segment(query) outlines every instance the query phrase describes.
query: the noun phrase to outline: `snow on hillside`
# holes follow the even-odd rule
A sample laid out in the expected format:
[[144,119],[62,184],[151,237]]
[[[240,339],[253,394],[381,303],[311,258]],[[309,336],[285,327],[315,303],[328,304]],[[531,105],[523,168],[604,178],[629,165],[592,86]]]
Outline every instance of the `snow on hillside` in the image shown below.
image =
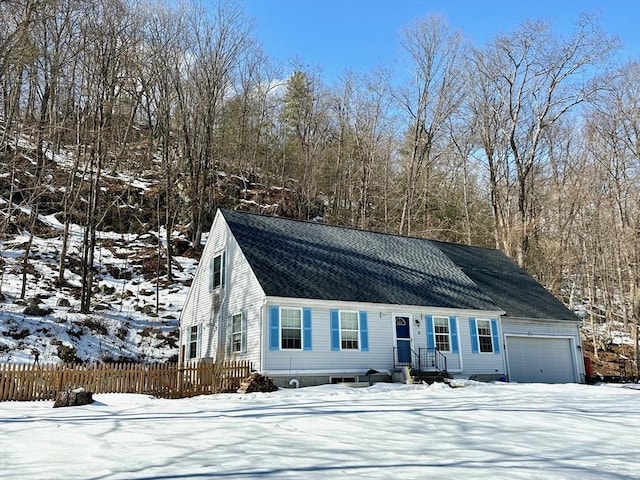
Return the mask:
[[[29,278],[25,299],[37,299],[37,306],[47,315],[37,316],[24,314],[28,302],[19,299],[22,280],[21,268],[18,264],[22,258],[27,237],[18,237],[2,245],[2,255],[6,262],[2,286],[4,300],[0,305],[0,362],[26,363],[35,361],[37,349],[40,362],[59,361],[74,354],[81,361],[108,360],[162,361],[177,353],[177,328],[179,315],[197,264],[196,260],[183,257],[175,258],[184,270],[175,270],[174,283],[157,289],[155,278],[145,278],[136,271],[141,267],[131,263],[144,252],[150,256],[157,247],[157,235],[149,234],[133,238],[114,235],[109,242],[104,242],[96,255],[102,268],[99,274],[93,305],[94,313],[87,315],[78,314],[79,306],[80,277],[69,269],[66,273],[66,285],[61,287],[52,285],[57,273],[52,268],[60,249],[60,237],[44,238],[35,237],[32,249],[33,278]],[[81,235],[72,240],[72,249],[81,249]],[[156,299],[159,307],[156,313]]]
[[94,396],[96,402],[88,406],[51,409],[52,402],[6,402],[0,410],[0,470],[2,478],[169,479],[223,478],[386,479],[640,479],[640,392],[637,385],[598,385],[486,384],[458,381],[453,389],[442,384],[426,385],[379,384],[359,389],[333,385],[279,391],[267,394],[225,394],[178,400],[164,400],[142,395],[107,394]]
[[[155,278],[158,270],[164,271],[164,264],[158,269],[158,242],[166,242],[166,232],[157,232],[157,209],[162,199],[162,175],[157,162],[132,161],[132,172],[125,163],[101,170],[100,185],[102,206],[94,265],[96,270],[91,315],[80,315],[81,264],[83,228],[72,224],[64,287],[56,285],[62,242],[61,205],[68,186],[69,170],[75,168],[77,206],[68,209],[70,217],[79,224],[84,220],[88,169],[74,161],[76,146],[54,154],[49,148],[44,154],[49,161],[40,189],[47,195],[40,197],[42,213],[33,232],[25,231],[31,227],[30,206],[34,198],[31,190],[37,168],[36,154],[37,146],[27,134],[16,138],[5,138],[7,151],[18,152],[12,166],[6,164],[0,173],[0,224],[4,238],[0,238],[0,362],[47,362],[108,360],[139,361],[163,361],[178,354],[178,318],[196,268],[199,252],[192,250],[184,233],[172,232],[171,241],[178,243],[186,256],[174,256],[174,280],[167,285],[166,277]],[[222,200],[221,205],[266,213],[278,211],[285,216],[294,212],[299,193],[285,185],[270,186],[259,182],[254,172],[244,176],[217,171],[217,194]],[[21,295],[24,251],[31,233],[35,235],[28,262],[25,295]],[[190,228],[184,213],[175,212],[178,230]],[[37,311],[37,316],[25,313],[26,308]],[[184,185],[177,181],[175,190],[182,191]],[[129,154],[135,159],[137,151],[133,148]]]
[[[79,314],[81,283],[79,272],[79,261],[82,251],[83,228],[71,224],[68,255],[69,265],[65,272],[65,286],[55,285],[62,242],[62,225],[55,214],[39,216],[38,235],[34,237],[30,255],[24,300],[21,296],[24,251],[29,238],[28,231],[0,241],[0,262],[4,262],[0,284],[0,362],[25,363],[72,361],[164,361],[178,353],[178,318],[197,265],[197,259],[175,256],[174,280],[168,286],[165,277],[159,280],[148,272],[157,266],[158,241],[165,242],[166,232],[150,232],[142,234],[124,234],[113,232],[97,232],[99,247],[95,253],[96,271],[91,315]],[[128,180],[123,177],[121,181],[134,182],[140,188],[148,188],[148,182]],[[30,305],[38,314],[24,313]]]

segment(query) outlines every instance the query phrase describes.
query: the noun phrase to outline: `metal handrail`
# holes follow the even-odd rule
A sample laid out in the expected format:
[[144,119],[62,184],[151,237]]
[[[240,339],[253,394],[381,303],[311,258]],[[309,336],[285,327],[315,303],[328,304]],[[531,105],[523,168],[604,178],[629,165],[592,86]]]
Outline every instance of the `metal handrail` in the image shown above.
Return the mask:
[[[398,348],[393,346],[393,351],[394,367],[404,366],[408,366],[413,368],[416,367],[421,368],[421,358],[420,351],[416,352],[410,347],[408,347],[408,353],[410,354],[410,359],[406,362],[402,362],[398,360]],[[403,349],[405,352],[407,349]]]
[[421,348],[420,350],[425,352],[425,354],[420,356],[425,359],[427,364],[426,367],[428,369],[432,368],[440,372],[447,372],[447,357],[435,347],[430,347],[426,348]]
[[398,361],[398,347],[393,347],[394,368],[404,366],[408,366],[423,371],[432,370],[445,373],[447,372],[447,357],[435,347],[427,348],[420,348],[417,352],[410,347],[401,350],[408,353],[410,357],[408,361]]

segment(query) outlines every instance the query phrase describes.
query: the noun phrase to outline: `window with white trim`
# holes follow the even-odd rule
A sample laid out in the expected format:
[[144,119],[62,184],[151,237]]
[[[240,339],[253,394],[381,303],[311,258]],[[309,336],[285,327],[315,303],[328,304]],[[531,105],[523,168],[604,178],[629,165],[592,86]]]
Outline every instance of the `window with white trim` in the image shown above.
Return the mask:
[[242,334],[243,330],[242,325],[242,314],[240,313],[232,316],[231,325],[231,353],[237,353],[242,352]]
[[435,343],[437,350],[447,352],[451,351],[450,330],[448,317],[441,317],[433,316],[433,324],[435,340]]
[[211,258],[210,263],[210,269],[209,276],[210,274],[209,288],[212,293],[215,290],[224,286],[225,262],[225,257],[224,252],[217,254]]
[[478,319],[476,323],[477,325],[477,329],[479,349],[480,353],[492,353],[494,352],[492,335],[491,322],[490,320]]
[[359,329],[359,323],[358,312],[344,311],[340,311],[340,344],[342,350],[359,350],[359,338],[360,334]]
[[192,359],[197,357],[198,343],[198,326],[196,325],[190,327],[188,342],[188,352],[189,354],[187,358]]
[[292,309],[280,308],[281,322],[281,349],[291,349],[302,350],[302,309]]

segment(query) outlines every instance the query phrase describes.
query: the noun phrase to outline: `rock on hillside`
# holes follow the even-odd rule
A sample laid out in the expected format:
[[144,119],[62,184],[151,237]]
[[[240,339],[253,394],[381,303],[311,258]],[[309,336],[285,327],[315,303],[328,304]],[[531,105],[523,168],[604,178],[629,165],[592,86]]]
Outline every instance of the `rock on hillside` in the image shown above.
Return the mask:
[[[102,172],[101,183],[104,215],[99,226],[95,256],[91,314],[80,314],[81,276],[81,260],[84,230],[80,226],[85,215],[82,210],[70,209],[71,224],[63,285],[57,284],[62,247],[62,213],[63,194],[71,166],[68,155],[50,155],[39,201],[39,215],[34,226],[31,217],[29,190],[35,179],[35,145],[24,138],[17,146],[8,146],[0,154],[20,159],[20,168],[0,167],[0,362],[52,362],[105,361],[157,362],[177,358],[179,316],[199,259],[199,249],[193,249],[188,237],[189,225],[178,225],[170,237],[174,247],[173,278],[168,279],[166,268],[166,231],[157,227],[158,202],[163,203],[156,167],[149,165],[147,173]],[[220,171],[217,175],[214,203],[218,206],[296,217],[304,210],[305,214],[322,215],[322,201],[307,201],[295,188],[273,187],[261,183],[255,175],[233,175]],[[213,218],[213,210],[205,215],[210,223]],[[88,193],[80,190],[80,204]],[[180,192],[180,182],[176,182],[176,190]],[[23,258],[29,245],[28,259]]]
[[[61,239],[53,218],[43,217],[41,222],[50,224],[48,235],[34,237],[26,273],[23,278],[24,246],[28,239],[25,235],[17,235],[3,242],[1,253],[4,260],[0,309],[0,362],[121,361],[166,361],[177,354],[178,331],[177,327],[180,311],[197,264],[197,258],[185,256],[176,257],[175,262],[180,266],[171,282],[148,271],[148,263],[157,263],[158,237],[152,233],[140,235],[126,235],[101,233],[95,268],[95,285],[93,291],[92,314],[79,314],[81,286],[78,257],[81,245],[81,230],[73,227],[70,263],[66,269],[64,286],[56,285]],[[26,279],[25,294],[21,299],[22,279]]]

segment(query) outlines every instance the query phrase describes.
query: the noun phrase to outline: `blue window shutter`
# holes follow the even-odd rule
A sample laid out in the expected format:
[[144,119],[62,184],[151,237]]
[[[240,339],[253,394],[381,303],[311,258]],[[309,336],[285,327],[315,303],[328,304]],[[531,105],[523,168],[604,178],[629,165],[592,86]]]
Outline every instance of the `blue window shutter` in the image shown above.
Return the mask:
[[303,308],[303,350],[312,350],[312,321],[311,308]]
[[241,326],[241,335],[242,333],[241,342],[241,351],[244,353],[248,352],[247,351],[247,321],[248,323],[246,309],[242,309]]
[[367,311],[359,311],[359,320],[360,334],[361,346],[360,351],[369,351],[368,334],[368,330]]
[[459,349],[458,345],[458,341],[457,324],[455,316],[451,316],[449,319],[450,334],[451,342],[451,353],[458,353]]
[[426,325],[427,343],[427,347],[431,349],[435,348],[435,339],[434,332],[433,317],[430,315],[425,315]]
[[330,317],[331,339],[331,351],[340,351],[340,335],[339,314],[338,310],[334,309],[330,309]]
[[279,306],[271,306],[269,312],[269,330],[270,334],[269,347],[270,350],[279,350],[280,343],[279,312]]
[[498,329],[497,320],[493,319],[491,319],[491,327],[492,331],[493,343],[494,353],[496,354],[500,354],[500,342]]
[[471,339],[471,345],[472,353],[479,353],[479,345],[478,341],[476,323],[476,319],[473,317],[469,317],[469,324]]

